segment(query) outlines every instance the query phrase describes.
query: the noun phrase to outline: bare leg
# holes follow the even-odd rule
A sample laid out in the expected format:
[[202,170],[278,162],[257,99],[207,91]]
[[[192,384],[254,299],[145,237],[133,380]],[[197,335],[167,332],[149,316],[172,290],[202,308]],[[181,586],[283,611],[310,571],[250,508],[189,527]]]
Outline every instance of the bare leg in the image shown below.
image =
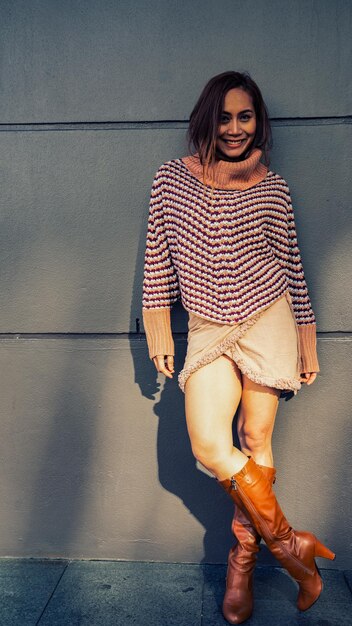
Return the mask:
[[275,420],[279,402],[280,390],[260,385],[252,381],[246,376],[242,374],[242,381],[243,389],[237,424],[237,431],[242,451],[247,455],[252,456],[256,463],[269,467],[273,467],[273,460],[272,447],[271,443]]
[[242,469],[248,460],[247,456],[233,446],[232,422],[242,396],[242,380],[241,373],[234,361],[226,355],[221,356],[192,373],[186,382],[185,389],[185,411],[188,431],[194,456],[220,480],[224,480]]

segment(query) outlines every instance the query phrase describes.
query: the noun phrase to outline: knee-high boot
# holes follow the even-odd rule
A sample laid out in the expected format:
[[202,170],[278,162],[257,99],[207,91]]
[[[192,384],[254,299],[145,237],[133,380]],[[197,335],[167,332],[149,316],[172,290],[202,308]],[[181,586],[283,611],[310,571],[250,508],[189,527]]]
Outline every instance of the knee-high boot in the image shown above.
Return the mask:
[[[231,548],[228,557],[228,562],[226,580],[226,588],[222,606],[223,615],[228,622],[232,624],[240,624],[249,618],[253,610],[253,574],[256,562],[256,555],[259,550],[259,545],[261,537],[246,514],[236,504],[232,525],[232,530],[234,535],[237,539],[237,544]],[[270,467],[259,465],[258,466],[271,485],[275,482],[276,469]]]
[[257,531],[263,538],[269,549],[279,562],[298,583],[299,587],[297,606],[302,611],[308,609],[318,598],[322,590],[322,580],[320,576],[314,559],[318,556],[334,560],[335,554],[320,542],[311,532],[297,531],[290,526],[281,509],[270,484],[252,458],[250,458],[243,468],[230,478],[219,482],[235,502],[250,518]]

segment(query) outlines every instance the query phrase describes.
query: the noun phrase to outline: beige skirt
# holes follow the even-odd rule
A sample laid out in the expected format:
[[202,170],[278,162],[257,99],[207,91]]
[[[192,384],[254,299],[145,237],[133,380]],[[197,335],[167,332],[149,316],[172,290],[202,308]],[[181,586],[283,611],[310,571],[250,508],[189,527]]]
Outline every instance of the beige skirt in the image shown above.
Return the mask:
[[204,365],[211,362],[222,354],[228,355],[237,365],[243,374],[253,381],[262,385],[276,388],[282,390],[281,397],[290,392],[290,396],[296,395],[301,386],[300,379],[300,360],[299,337],[297,325],[292,306],[292,300],[288,290],[284,295],[267,307],[244,321],[233,325],[223,324],[207,320],[189,311],[187,352],[183,368],[178,375],[178,383],[181,390],[185,393],[185,384],[190,375]]

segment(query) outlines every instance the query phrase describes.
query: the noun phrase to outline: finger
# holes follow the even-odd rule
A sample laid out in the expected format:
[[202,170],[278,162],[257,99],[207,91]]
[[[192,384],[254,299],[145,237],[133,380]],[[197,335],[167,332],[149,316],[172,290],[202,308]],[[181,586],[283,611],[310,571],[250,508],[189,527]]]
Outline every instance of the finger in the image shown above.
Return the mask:
[[158,372],[161,373],[170,378],[172,378],[172,375],[167,368],[165,364],[165,356],[163,355],[156,355],[153,359],[155,365]]
[[307,382],[308,385],[312,384],[315,380],[317,376],[317,373],[314,372],[309,374],[309,378]]
[[308,385],[312,384],[315,381],[317,374],[316,372],[307,372],[301,374],[300,380],[302,383],[306,383]]
[[167,367],[170,372],[174,372],[174,356],[172,355],[167,355],[166,359],[167,365]]

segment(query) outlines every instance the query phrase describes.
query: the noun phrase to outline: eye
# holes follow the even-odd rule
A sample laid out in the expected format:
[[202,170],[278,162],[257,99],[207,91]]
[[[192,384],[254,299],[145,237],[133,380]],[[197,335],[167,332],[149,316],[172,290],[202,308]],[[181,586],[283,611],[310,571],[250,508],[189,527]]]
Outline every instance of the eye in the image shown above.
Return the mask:
[[227,123],[229,120],[229,116],[225,114],[222,114],[220,118],[220,123]]
[[240,119],[242,120],[240,121],[249,121],[251,119],[251,115],[249,114],[242,114]]

